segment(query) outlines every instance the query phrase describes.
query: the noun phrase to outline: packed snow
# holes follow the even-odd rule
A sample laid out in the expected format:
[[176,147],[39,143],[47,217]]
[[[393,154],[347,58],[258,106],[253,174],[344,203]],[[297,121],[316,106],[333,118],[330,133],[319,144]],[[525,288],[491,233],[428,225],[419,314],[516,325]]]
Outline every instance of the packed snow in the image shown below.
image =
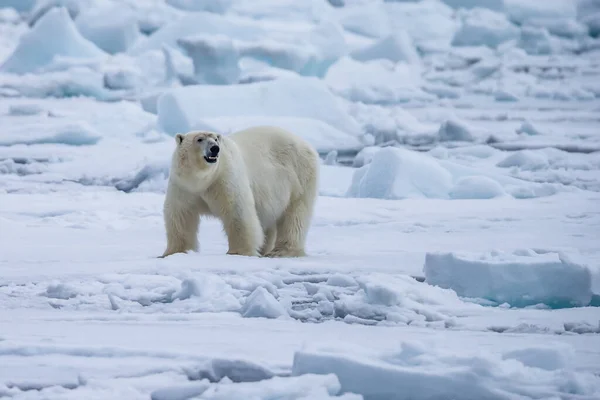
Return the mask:
[[[149,0],[0,0],[0,399],[129,399],[176,400],[198,399],[367,400],[394,399],[599,399],[600,389],[600,2],[596,0],[255,0]],[[176,134],[198,129],[229,133],[258,125],[278,125],[306,139],[321,155],[319,194],[308,237],[306,257],[277,259],[226,255],[227,239],[218,219],[201,220],[199,251],[159,258],[166,244],[162,210]]]

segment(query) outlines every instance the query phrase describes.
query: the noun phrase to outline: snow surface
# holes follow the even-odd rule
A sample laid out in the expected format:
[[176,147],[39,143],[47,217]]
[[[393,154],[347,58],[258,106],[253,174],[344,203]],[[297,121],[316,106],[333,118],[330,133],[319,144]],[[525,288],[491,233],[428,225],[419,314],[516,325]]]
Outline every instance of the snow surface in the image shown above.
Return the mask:
[[[197,1],[178,0],[0,0],[0,399],[369,399],[600,399],[600,40],[600,3],[596,0],[412,0],[408,1],[242,0]],[[307,242],[308,256],[292,260],[226,256],[227,242],[219,220],[202,220],[199,251],[157,259],[166,246],[162,211],[175,133],[208,128],[225,134],[254,125],[278,125],[306,138],[321,153],[319,195]]]

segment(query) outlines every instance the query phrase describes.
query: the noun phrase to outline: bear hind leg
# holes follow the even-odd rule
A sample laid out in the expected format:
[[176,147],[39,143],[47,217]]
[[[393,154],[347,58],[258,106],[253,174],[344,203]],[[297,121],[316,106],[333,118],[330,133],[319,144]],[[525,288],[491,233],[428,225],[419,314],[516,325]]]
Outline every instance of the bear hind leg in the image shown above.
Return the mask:
[[301,257],[306,256],[305,249],[305,244],[308,228],[312,214],[312,204],[308,203],[305,199],[298,199],[288,207],[280,219],[277,224],[277,233],[274,248],[265,256],[270,257]]
[[275,225],[265,230],[265,240],[263,245],[259,252],[260,256],[265,256],[273,250],[275,243],[277,232],[276,226]]

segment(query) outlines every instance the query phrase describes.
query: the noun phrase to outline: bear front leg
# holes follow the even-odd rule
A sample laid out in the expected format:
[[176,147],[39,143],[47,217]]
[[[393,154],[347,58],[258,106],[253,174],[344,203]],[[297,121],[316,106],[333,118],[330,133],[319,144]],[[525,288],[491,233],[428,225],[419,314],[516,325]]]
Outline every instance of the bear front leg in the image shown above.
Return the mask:
[[224,222],[224,226],[228,239],[229,248],[227,254],[234,255],[255,256],[259,256],[259,250],[264,241],[262,228],[259,219],[255,213],[247,213],[250,215],[242,216],[236,216]]
[[199,214],[192,199],[181,197],[182,193],[177,194],[180,190],[170,185],[167,191],[164,206],[164,221],[166,230],[167,242],[167,247],[160,259],[175,253],[183,253],[190,250],[197,251],[198,247],[198,242],[197,237],[200,219]]

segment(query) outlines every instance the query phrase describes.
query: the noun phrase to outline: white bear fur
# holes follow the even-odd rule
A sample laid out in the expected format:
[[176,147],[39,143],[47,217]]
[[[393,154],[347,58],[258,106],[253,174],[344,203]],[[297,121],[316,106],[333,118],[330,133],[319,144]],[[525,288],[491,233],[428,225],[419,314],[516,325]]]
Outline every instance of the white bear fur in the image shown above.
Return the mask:
[[[213,216],[221,220],[228,239],[228,254],[275,257],[299,257],[305,255],[305,242],[318,190],[319,155],[309,144],[296,135],[277,127],[261,126],[247,129],[225,136],[210,132],[197,131],[176,135],[176,148],[173,154],[171,169],[164,206],[164,215],[167,237],[167,247],[162,257],[176,253],[199,250],[197,235],[201,216]],[[203,142],[218,143],[220,150],[217,161],[212,165],[205,160],[203,146],[197,141],[202,138]]]

